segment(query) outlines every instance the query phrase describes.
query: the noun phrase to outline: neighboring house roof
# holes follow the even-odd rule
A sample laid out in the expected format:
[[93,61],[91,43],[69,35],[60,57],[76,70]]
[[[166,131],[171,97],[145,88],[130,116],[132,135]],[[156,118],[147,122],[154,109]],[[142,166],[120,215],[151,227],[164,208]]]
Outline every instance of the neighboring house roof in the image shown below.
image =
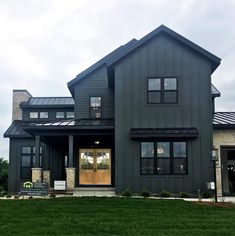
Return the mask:
[[215,112],[213,115],[213,125],[214,129],[234,129],[235,127],[235,112]]
[[24,122],[25,121],[19,120],[15,120],[6,131],[4,134],[4,137],[11,138],[31,138],[32,136],[25,131],[24,131],[22,127]]
[[91,66],[79,74],[74,79],[70,81],[67,85],[72,95],[74,94],[74,85],[82,79],[102,66],[105,65],[108,67],[110,67],[129,54],[147,42],[161,33],[163,33],[167,34],[198,53],[208,59],[211,63],[211,73],[219,66],[221,59],[216,56],[208,51],[202,48],[196,44],[180,35],[174,31],[163,25],[162,25],[157,28],[139,40],[133,39],[126,44],[120,47],[113,51]]
[[21,107],[25,108],[28,107],[42,107],[47,106],[58,107],[62,106],[62,107],[66,106],[73,107],[74,105],[74,101],[72,97],[31,97],[25,102],[21,103]]
[[211,95],[214,97],[220,97],[221,95],[221,94],[217,88],[212,84],[211,85]]
[[135,39],[133,39],[127,43],[126,44],[119,47],[107,55],[91,66],[76,76],[74,79],[67,83],[67,85],[71,93],[73,94],[73,86],[79,81],[102,66],[106,64],[107,61],[111,58],[117,55],[118,55],[125,50],[126,50],[132,45],[136,43],[138,41]]

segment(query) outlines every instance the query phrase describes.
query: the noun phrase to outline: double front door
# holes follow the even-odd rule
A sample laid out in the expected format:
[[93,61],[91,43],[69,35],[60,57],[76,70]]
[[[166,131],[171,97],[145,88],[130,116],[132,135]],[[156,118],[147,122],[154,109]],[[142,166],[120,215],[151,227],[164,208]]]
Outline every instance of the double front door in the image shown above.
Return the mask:
[[111,149],[80,149],[79,154],[79,181],[80,185],[111,185]]

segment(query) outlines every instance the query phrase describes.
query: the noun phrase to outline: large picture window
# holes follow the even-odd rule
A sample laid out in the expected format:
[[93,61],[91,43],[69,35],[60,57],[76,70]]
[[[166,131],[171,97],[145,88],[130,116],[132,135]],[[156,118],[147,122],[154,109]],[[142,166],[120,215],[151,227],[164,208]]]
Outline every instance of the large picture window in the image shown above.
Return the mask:
[[93,118],[101,118],[101,97],[90,97],[90,117]]
[[141,142],[141,174],[160,174],[158,175],[165,174],[184,175],[188,173],[187,158],[187,151],[186,142],[178,141],[174,142],[172,141],[166,141],[162,142],[161,141],[157,142]]
[[[25,147],[27,146],[21,148],[21,179],[30,180],[31,180],[31,168],[35,167],[35,147],[30,146]],[[40,148],[40,168],[42,165],[42,154],[43,150],[41,146]]]
[[174,104],[178,102],[178,97],[177,78],[172,78],[163,77],[159,78],[148,78],[148,91],[147,95],[148,103],[151,104],[162,104],[160,103],[169,104]]

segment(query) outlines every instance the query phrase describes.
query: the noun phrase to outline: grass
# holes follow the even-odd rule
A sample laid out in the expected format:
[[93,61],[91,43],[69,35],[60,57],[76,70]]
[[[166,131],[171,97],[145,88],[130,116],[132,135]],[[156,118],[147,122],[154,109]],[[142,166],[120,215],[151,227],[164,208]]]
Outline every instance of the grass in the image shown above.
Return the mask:
[[144,199],[122,198],[105,198],[86,197],[82,198],[59,198],[47,200],[42,199],[18,200],[0,200],[0,235],[48,235],[52,236],[57,235],[172,235],[176,236],[191,235],[234,235],[235,229],[235,206],[223,207],[202,205],[189,202],[185,202],[182,200],[158,200]]

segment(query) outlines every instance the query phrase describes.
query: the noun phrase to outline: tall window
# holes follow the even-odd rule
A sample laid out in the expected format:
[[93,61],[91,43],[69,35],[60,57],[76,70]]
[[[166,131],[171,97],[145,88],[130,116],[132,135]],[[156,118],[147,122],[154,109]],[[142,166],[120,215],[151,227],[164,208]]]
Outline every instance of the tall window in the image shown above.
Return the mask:
[[178,96],[177,79],[175,78],[170,78],[163,77],[159,78],[148,78],[148,94],[147,92],[148,99],[148,103],[153,104],[162,104],[160,103],[169,104],[174,104],[178,102]]
[[141,174],[169,174],[187,174],[188,170],[187,163],[187,157],[186,142],[167,142],[141,142]]
[[[35,160],[36,162],[35,155],[35,147],[30,146],[26,146],[21,148],[21,179],[31,179],[31,168],[35,167]],[[40,168],[42,164],[42,147],[40,147]]]
[[93,118],[101,118],[101,97],[91,97],[90,100],[90,117]]

